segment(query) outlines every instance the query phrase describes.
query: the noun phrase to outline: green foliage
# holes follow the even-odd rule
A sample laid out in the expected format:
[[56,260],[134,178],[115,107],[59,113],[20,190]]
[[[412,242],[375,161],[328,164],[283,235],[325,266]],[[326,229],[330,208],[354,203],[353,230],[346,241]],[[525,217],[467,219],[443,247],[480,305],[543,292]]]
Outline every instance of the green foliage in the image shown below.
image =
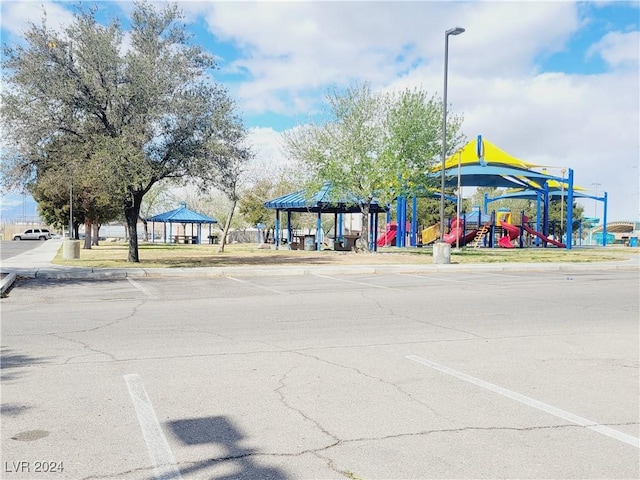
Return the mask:
[[[372,92],[368,83],[349,87],[342,91],[335,89],[328,92],[323,121],[305,125],[288,133],[284,138],[285,150],[289,158],[299,161],[309,178],[309,188],[318,189],[325,182],[331,182],[333,187],[332,194],[335,200],[348,198],[353,195],[361,200],[360,208],[363,214],[363,238],[367,238],[367,214],[374,199],[383,204],[392,202],[398,195],[416,192],[424,192],[432,183],[428,173],[441,152],[442,116],[442,103],[420,90],[406,90],[397,94]],[[450,114],[446,151],[453,151],[465,140],[460,133],[461,117]]]
[[[551,200],[549,207],[549,221],[554,223],[555,235],[564,235],[567,231],[566,218],[568,205],[565,198],[564,202],[557,200]],[[583,218],[584,208],[574,201],[572,213],[573,221],[573,231],[578,231],[579,225]]]
[[[215,65],[212,57],[199,46],[189,44],[185,26],[179,22],[182,16],[175,5],[159,10],[147,3],[136,3],[132,18],[129,44],[125,45],[123,31],[117,19],[105,27],[97,22],[95,9],[79,8],[71,25],[61,32],[46,27],[46,17],[40,25],[32,24],[25,35],[26,46],[15,45],[4,47],[3,66],[2,122],[7,148],[3,153],[4,179],[6,185],[26,185],[33,190],[48,169],[67,170],[74,183],[82,186],[84,204],[97,208],[117,206],[126,219],[129,232],[129,261],[138,262],[137,224],[143,197],[161,179],[200,181],[203,186],[217,183],[226,188],[230,183],[226,177],[240,159],[248,158],[250,153],[243,144],[245,129],[225,89],[205,79],[207,70]],[[62,177],[60,181],[68,185],[69,177]]]
[[[443,109],[442,102],[433,96],[429,97],[425,91],[415,89],[387,95],[385,100],[390,104],[386,119],[387,131],[387,138],[385,155],[389,157],[391,168],[395,169],[397,182],[391,195],[418,193],[424,194],[425,190],[435,187],[439,192],[439,179],[429,175],[433,166],[441,162],[442,152],[442,121]],[[447,157],[466,140],[460,131],[462,123],[462,117],[447,111]]]
[[[489,204],[489,211],[497,211],[501,209],[506,209],[514,213],[524,211],[527,216],[534,219],[536,215],[536,202],[526,199],[503,199],[501,200],[494,201]],[[493,187],[478,187],[471,200],[474,205],[484,208],[484,195],[487,194],[490,199],[504,194],[506,190]]]
[[282,178],[276,181],[269,179],[261,179],[252,186],[244,191],[239,202],[239,212],[244,218],[249,225],[254,226],[261,223],[265,225],[267,229],[275,228],[275,211],[268,209],[264,206],[265,202],[286,194],[291,193],[296,187],[289,181]]
[[[427,227],[434,225],[440,222],[440,198],[418,198],[418,224]],[[457,210],[456,204],[453,202],[445,201],[445,218],[455,217]],[[462,207],[461,212],[466,211]]]

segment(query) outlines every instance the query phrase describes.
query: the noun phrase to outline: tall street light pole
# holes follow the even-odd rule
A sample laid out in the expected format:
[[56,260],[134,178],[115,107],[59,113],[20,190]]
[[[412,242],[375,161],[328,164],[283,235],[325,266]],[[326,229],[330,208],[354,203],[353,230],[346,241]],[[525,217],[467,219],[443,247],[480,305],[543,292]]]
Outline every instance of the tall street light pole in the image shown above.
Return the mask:
[[[445,226],[444,208],[445,204],[445,198],[444,194],[445,188],[445,172],[446,150],[446,127],[447,115],[448,61],[448,44],[450,35],[458,35],[466,31],[461,27],[455,27],[445,31],[444,69],[443,107],[442,146],[441,185],[440,219],[440,243],[444,242]],[[449,258],[447,255],[444,263],[449,263]]]

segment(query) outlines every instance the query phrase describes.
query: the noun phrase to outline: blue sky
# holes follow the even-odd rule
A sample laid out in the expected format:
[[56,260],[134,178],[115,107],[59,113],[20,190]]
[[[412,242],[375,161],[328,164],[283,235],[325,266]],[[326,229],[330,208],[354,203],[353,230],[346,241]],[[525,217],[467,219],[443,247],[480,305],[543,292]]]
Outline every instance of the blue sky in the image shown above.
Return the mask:
[[[201,2],[179,2],[195,40],[216,56],[220,67],[213,74],[236,98],[251,134],[258,165],[287,165],[279,150],[280,133],[302,123],[320,109],[326,89],[356,81],[369,81],[375,89],[389,90],[417,86],[441,95],[444,30],[459,25],[467,30],[450,41],[448,97],[453,110],[464,115],[463,131],[470,140],[480,134],[516,157],[539,164],[574,169],[576,184],[609,192],[609,219],[640,220],[638,160],[640,155],[639,86],[640,3],[615,1],[581,2],[564,1],[466,2]],[[52,27],[69,21],[73,2],[3,1],[1,5],[2,42],[17,42],[29,21],[39,21],[43,4]],[[103,17],[119,16],[126,19],[132,7],[132,2],[98,2]],[[3,217],[9,204],[16,201],[22,212],[22,196],[3,198]],[[586,214],[593,215],[594,201],[584,201]]]

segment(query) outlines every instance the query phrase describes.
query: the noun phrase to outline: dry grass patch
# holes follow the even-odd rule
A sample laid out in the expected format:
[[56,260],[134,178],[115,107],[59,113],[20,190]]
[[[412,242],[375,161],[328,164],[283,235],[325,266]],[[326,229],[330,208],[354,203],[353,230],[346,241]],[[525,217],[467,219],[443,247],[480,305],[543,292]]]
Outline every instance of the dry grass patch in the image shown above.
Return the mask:
[[[127,263],[128,245],[123,243],[95,246],[89,250],[81,250],[79,260],[63,260],[61,250],[53,261],[58,265],[112,268],[186,268],[199,267],[293,265],[366,265],[432,263],[432,248],[401,249],[393,248],[382,248],[376,253],[363,253],[324,251],[310,251],[261,249],[255,244],[236,244],[226,245],[224,253],[218,253],[218,245],[187,245],[139,244],[139,263]],[[617,247],[597,248],[588,248],[577,248],[569,251],[555,248],[501,249],[463,249],[460,253],[452,252],[451,263],[457,264],[510,262],[515,263],[584,262],[621,261],[638,255],[638,249]]]

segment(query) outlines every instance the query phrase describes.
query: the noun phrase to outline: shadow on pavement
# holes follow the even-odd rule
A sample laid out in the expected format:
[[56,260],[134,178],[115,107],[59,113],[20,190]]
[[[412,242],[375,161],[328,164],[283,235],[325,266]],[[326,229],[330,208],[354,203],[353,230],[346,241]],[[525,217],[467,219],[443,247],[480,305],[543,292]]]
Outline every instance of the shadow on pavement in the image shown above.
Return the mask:
[[33,407],[11,403],[4,403],[0,405],[0,415],[10,417],[16,417],[24,413]]
[[17,353],[10,349],[3,346],[0,350],[0,381],[5,382],[10,381],[18,377],[21,373],[19,369],[31,366],[35,364],[40,364],[45,363],[54,357],[38,357]]
[[174,435],[185,445],[199,445],[208,444],[222,446],[226,452],[223,456],[210,458],[193,464],[187,467],[180,468],[180,473],[186,477],[197,472],[215,465],[224,463],[232,465],[233,472],[222,476],[218,475],[210,477],[219,480],[259,479],[264,480],[286,480],[290,479],[283,471],[277,468],[259,466],[252,457],[258,452],[254,449],[248,449],[240,445],[244,436],[224,415],[172,421],[168,423]]

